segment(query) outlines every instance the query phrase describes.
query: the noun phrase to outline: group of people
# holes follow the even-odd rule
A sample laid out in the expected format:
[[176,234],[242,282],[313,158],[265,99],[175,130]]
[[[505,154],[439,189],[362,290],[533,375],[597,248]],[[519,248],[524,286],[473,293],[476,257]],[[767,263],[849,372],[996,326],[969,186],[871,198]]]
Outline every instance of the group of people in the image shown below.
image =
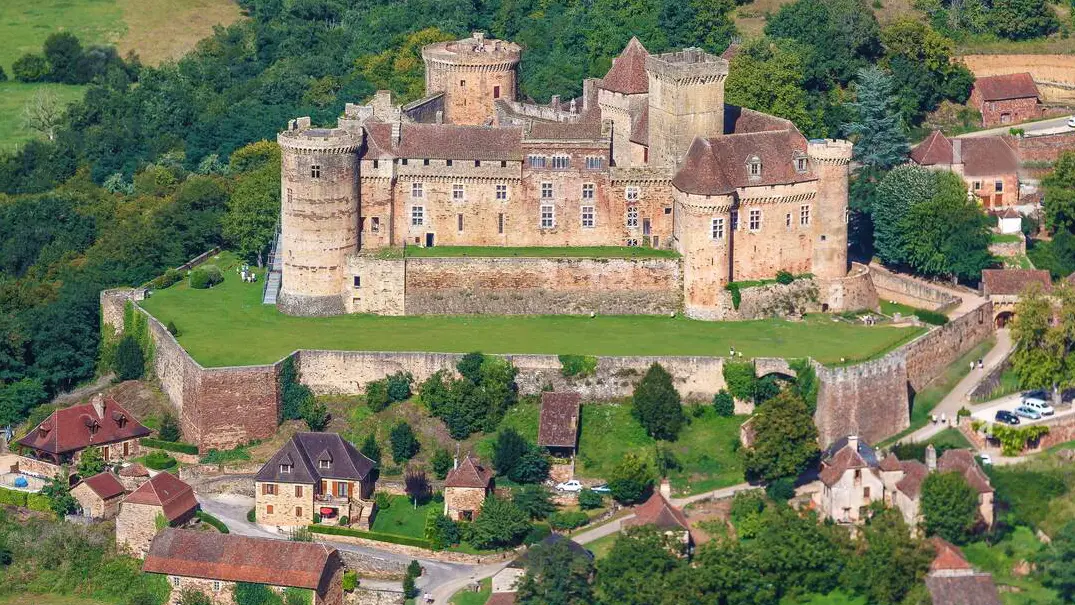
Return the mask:
[[238,268],[242,281],[246,283],[255,283],[257,280],[257,276],[255,272],[251,271],[249,265],[245,264]]

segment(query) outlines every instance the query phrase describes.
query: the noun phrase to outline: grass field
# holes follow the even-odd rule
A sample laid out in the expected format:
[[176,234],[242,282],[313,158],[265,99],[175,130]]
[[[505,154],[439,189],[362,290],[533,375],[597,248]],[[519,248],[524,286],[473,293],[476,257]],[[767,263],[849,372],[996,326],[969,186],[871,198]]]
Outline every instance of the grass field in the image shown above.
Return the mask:
[[0,596],[0,605],[112,605],[107,602],[74,596],[45,594],[19,594],[17,595]]
[[428,508],[444,506],[442,504],[428,503],[418,506],[416,510],[413,504],[407,496],[392,496],[390,507],[386,509],[378,508],[372,527],[372,531],[419,538],[425,538],[424,529]]
[[261,304],[262,283],[245,284],[234,274],[235,258],[225,253],[216,261],[226,275],[223,283],[209,290],[193,290],[185,281],[155,293],[141,304],[161,322],[174,322],[180,331],[179,341],[203,366],[220,366],[273,363],[298,348],[344,350],[513,353],[617,355],[725,355],[732,345],[745,356],[812,357],[823,363],[872,358],[922,333],[920,328],[871,327],[834,322],[825,316],[811,316],[800,322],[773,320],[734,322],[708,322],[658,316],[602,316],[593,319],[581,316],[424,316],[386,317],[359,315],[314,318],[285,316],[274,307]]
[[976,542],[963,547],[963,551],[968,560],[978,569],[993,574],[994,581],[1001,590],[1002,601],[1006,605],[1042,605],[1057,604],[1061,602],[1055,591],[1045,588],[1035,576],[1017,575],[1012,569],[1022,561],[1032,560],[1043,546],[1030,529],[1021,525],[1002,541],[991,546],[984,542]]
[[24,107],[34,96],[38,90],[45,90],[54,95],[58,101],[65,105],[81,98],[87,87],[61,84],[28,84],[9,81],[0,84],[0,152],[16,150],[17,146],[35,137],[34,133],[26,129],[23,124]]
[[640,247],[612,246],[538,247],[462,246],[447,246],[419,247],[414,246],[406,248],[406,256],[411,257],[539,257],[562,258],[676,258],[680,255],[674,251]]
[[491,595],[491,579],[487,578],[480,581],[480,591],[474,592],[465,588],[455,593],[449,600],[450,605],[484,605]]

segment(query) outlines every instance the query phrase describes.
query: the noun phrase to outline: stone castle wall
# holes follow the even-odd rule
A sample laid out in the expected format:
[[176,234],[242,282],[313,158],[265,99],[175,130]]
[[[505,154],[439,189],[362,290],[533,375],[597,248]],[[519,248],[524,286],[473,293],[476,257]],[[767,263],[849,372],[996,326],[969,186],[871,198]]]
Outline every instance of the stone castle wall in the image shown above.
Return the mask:
[[871,281],[879,298],[918,308],[935,311],[959,304],[959,299],[946,291],[935,288],[921,281],[893,273],[878,265],[872,263],[869,267]]
[[993,319],[992,302],[987,301],[968,313],[951,321],[940,328],[931,331],[903,347],[906,357],[907,379],[912,389],[916,392],[940,375],[952,363],[993,334]]

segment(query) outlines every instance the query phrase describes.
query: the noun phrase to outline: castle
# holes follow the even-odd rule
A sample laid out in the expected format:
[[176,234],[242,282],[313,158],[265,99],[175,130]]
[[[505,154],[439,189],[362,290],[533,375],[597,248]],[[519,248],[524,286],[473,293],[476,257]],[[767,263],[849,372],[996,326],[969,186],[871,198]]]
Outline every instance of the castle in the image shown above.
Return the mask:
[[848,168],[853,146],[844,140],[807,140],[790,121],[723,102],[729,61],[695,48],[653,56],[633,38],[603,78],[585,80],[581,98],[541,105],[516,101],[520,46],[476,33],[470,38],[424,47],[427,97],[403,106],[394,105],[388,92],[378,92],[368,105],[348,104],[335,129],[312,128],[309,118],[297,118],[277,137],[282,151],[281,231],[278,246],[283,281],[276,302],[283,312],[298,315],[328,315],[355,312],[405,314],[406,263],[376,251],[403,246],[646,246],[678,251],[674,282],[685,314],[698,319],[725,319],[728,282],[773,278],[778,271],[813,274],[817,280],[839,280],[848,274],[847,243]]

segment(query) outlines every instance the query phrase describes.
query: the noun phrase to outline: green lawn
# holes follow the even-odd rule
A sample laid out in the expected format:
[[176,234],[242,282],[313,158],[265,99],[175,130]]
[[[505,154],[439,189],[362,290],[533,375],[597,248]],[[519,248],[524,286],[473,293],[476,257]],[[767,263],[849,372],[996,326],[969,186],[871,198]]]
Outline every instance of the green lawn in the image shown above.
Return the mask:
[[487,578],[480,581],[480,592],[474,592],[465,588],[457,592],[450,598],[449,603],[452,605],[484,605],[491,595],[491,579]]
[[773,320],[734,322],[708,322],[658,316],[433,316],[384,317],[368,315],[325,317],[291,317],[261,303],[262,283],[245,284],[234,274],[235,257],[225,252],[216,262],[224,270],[225,282],[209,290],[192,290],[185,281],[158,292],[141,304],[164,324],[172,320],[181,332],[179,342],[201,363],[209,367],[273,363],[298,348],[344,350],[453,352],[620,355],[725,355],[732,345],[745,356],[812,357],[823,363],[876,357],[922,333],[920,328],[869,327],[834,321],[819,314],[800,322]]
[[620,534],[615,533],[597,539],[584,545],[584,547],[591,551],[593,553],[596,560],[600,560],[606,556],[613,546]]
[[391,496],[391,506],[387,509],[378,509],[371,531],[425,539],[424,528],[427,511],[432,507],[439,507],[444,505],[430,502],[415,508],[408,496]]
[[110,605],[108,602],[99,600],[67,595],[39,594],[20,594],[16,595],[0,596],[0,605]]
[[991,242],[995,244],[1010,243],[1016,243],[1023,240],[1024,236],[1021,234],[1009,233],[1011,234],[991,233]]
[[511,247],[489,246],[444,246],[424,247],[412,246],[406,248],[406,256],[411,257],[544,257],[567,258],[678,258],[679,254],[671,250],[664,250],[641,247],[609,246],[551,247]]
[[[690,423],[681,433],[678,440],[666,446],[682,467],[669,473],[673,488],[678,493],[698,493],[738,483],[743,480],[743,467],[735,449],[739,428],[745,417],[719,417],[710,406],[706,406],[706,412],[698,418],[689,413]],[[582,407],[581,432],[575,473],[580,477],[607,479],[619,460],[629,451],[653,457],[655,450],[655,443],[631,414],[631,406],[618,404],[587,404]]]
[[43,41],[50,33],[61,30],[73,32],[84,44],[113,42],[119,39],[127,29],[123,19],[123,12],[116,0],[8,0],[0,3],[0,56],[0,64],[10,76],[12,63],[20,56],[28,52],[40,52]]
[[948,428],[941,431],[928,440],[927,443],[932,445],[939,450],[942,446],[947,448],[958,449],[973,449],[972,445],[958,428]]
[[59,103],[66,105],[81,98],[87,87],[58,84],[29,84],[10,81],[0,84],[0,152],[14,151],[21,144],[37,136],[25,128],[23,121],[24,108],[33,98],[37,91],[44,90],[53,95]]

